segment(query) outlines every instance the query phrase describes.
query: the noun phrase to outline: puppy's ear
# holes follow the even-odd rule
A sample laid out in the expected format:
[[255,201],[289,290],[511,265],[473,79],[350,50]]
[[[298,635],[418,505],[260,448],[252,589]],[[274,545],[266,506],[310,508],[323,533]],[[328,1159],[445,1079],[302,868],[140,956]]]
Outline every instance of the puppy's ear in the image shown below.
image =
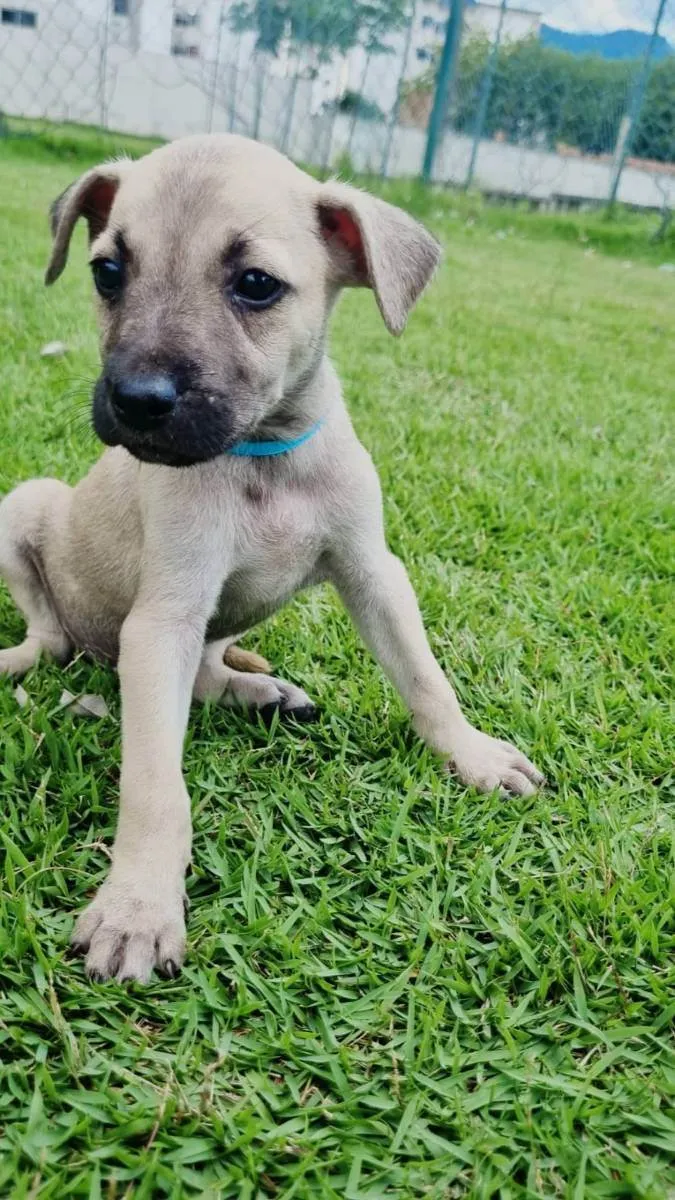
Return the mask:
[[113,162],[90,170],[61,194],[53,203],[50,209],[50,219],[53,242],[52,252],[45,276],[45,284],[50,285],[60,276],[66,264],[71,236],[76,221],[82,216],[88,221],[90,242],[103,231],[107,223],[113,201],[123,174],[128,165],[124,162]]
[[329,251],[335,280],[340,286],[367,286],[373,289],[384,321],[390,332],[397,335],[403,331],[410,311],[430,279],[440,259],[440,244],[424,227],[400,209],[348,185],[330,182],[320,188],[318,206],[320,230]]

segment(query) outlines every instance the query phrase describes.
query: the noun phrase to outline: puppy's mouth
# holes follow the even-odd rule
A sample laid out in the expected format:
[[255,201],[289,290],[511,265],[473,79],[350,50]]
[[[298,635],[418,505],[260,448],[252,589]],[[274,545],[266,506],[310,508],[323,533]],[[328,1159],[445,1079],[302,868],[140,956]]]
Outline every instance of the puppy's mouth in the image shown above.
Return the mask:
[[138,406],[129,406],[123,411],[115,404],[112,388],[103,374],[94,387],[92,410],[94,428],[98,437],[108,446],[122,446],[140,461],[176,467],[185,467],[208,461],[226,452],[237,440],[228,406],[224,396],[196,389],[182,392],[172,407],[149,406],[140,400]]

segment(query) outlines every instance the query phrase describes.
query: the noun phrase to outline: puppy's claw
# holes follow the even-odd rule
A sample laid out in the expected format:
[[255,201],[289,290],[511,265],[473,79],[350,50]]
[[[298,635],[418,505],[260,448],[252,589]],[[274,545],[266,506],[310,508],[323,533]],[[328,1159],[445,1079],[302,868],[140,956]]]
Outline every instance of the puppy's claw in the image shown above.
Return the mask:
[[525,774],[518,770],[505,770],[500,781],[501,789],[511,795],[527,797],[536,794],[536,788],[532,782],[527,778]]
[[525,775],[530,782],[534,784],[536,788],[540,788],[546,785],[546,778],[538,769],[523,756],[519,756],[517,763],[517,769]]
[[176,979],[180,973],[180,966],[171,959],[167,959],[162,963],[158,969],[163,976],[168,979]]
[[101,922],[101,917],[91,905],[77,918],[70,940],[71,947],[77,954],[87,954],[92,938]]

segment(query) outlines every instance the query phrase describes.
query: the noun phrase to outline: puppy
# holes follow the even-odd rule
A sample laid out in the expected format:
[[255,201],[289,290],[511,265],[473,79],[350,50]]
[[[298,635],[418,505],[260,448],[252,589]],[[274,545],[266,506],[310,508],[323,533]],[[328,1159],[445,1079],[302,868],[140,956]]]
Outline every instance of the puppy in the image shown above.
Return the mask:
[[94,429],[110,448],[76,488],[48,479],[23,483],[0,505],[0,571],[28,624],[25,642],[0,654],[0,672],[25,673],[42,651],[62,662],[76,647],[118,663],[122,704],[122,753],[120,814],[109,876],[74,928],[73,943],[84,952],[91,978],[148,981],[154,967],[169,977],[177,972],[185,953],[184,876],[191,849],[190,803],[180,768],[191,697],[310,713],[312,704],[302,690],[266,674],[245,674],[223,658],[236,636],[275,611],[303,587],[329,580],[335,585],[363,638],[412,712],[416,730],[468,786],[530,796],[543,777],[519,750],[472,727],[430,649],[414,593],[403,566],[386,548],[379,483],[371,459],[354,434],[333,368],[325,353],[326,325],[343,286],[372,287],[387,329],[397,335],[439,261],[439,247],[428,232],[402,211],[346,185],[316,182],[271,148],[236,136],[209,135],[176,141],[135,162],[118,160],[89,171],[55,202],[52,215],[54,243],[45,281],[54,283],[65,266],[71,234],[78,217],[86,217],[101,329],[102,370],[93,394]]

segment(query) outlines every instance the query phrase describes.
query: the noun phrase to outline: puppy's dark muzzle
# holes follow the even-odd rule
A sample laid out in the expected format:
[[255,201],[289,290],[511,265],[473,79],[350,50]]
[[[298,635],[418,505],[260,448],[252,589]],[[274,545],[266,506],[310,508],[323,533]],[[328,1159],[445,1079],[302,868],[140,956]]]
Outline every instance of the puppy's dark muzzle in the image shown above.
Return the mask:
[[168,420],[174,412],[178,402],[178,392],[175,384],[170,375],[160,372],[149,374],[132,374],[106,380],[110,404],[117,420],[124,427],[139,432],[148,432],[156,430]]
[[110,355],[93,391],[93,423],[97,435],[108,446],[123,446],[140,461],[179,467],[207,461],[223,453],[236,440],[229,395],[200,387],[198,377],[189,377],[181,370],[130,366],[117,355]]

